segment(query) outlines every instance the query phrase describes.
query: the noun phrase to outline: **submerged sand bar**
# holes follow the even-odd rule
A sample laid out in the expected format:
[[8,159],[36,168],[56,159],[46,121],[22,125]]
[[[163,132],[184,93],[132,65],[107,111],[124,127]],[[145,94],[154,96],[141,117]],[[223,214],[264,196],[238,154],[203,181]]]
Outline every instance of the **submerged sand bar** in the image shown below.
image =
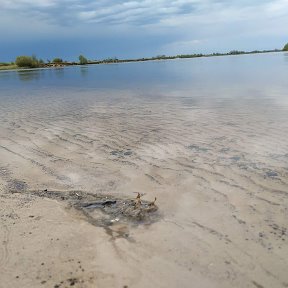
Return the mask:
[[[47,71],[40,75],[8,76],[1,86],[0,159],[0,287],[179,287],[266,287],[288,287],[288,245],[288,140],[287,82],[274,72],[288,66],[279,53],[273,59],[263,55],[252,58],[203,59],[198,62],[141,63],[108,67],[101,75],[98,68],[64,70],[57,75]],[[89,209],[89,204],[99,205],[99,201],[135,201],[138,191],[145,207],[157,197],[156,205],[158,209],[148,222],[135,223],[98,209]],[[115,82],[98,79],[109,73],[115,77]],[[138,78],[139,68],[144,69],[148,78]],[[270,65],[273,60],[277,65],[265,70],[258,65]],[[92,225],[90,216],[100,222],[106,225]],[[54,86],[48,81],[59,78]],[[257,63],[249,69],[251,60]],[[83,203],[78,211],[75,204]],[[72,87],[67,86],[68,78]]]

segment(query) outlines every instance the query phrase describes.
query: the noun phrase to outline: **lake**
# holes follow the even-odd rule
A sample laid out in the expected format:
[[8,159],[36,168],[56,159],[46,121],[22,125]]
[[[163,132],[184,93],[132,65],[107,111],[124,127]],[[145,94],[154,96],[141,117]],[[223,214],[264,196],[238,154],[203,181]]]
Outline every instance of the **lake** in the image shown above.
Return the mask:
[[[102,287],[122,287],[128,283],[132,287],[147,287],[147,276],[152,287],[191,287],[192,281],[200,287],[287,287],[288,241],[287,235],[288,197],[288,53],[261,54],[142,62],[0,72],[0,187],[5,215],[17,207],[20,220],[31,214],[39,215],[41,224],[24,224],[41,230],[31,243],[29,252],[19,252],[24,259],[31,259],[32,263],[42,261],[33,251],[47,238],[60,239],[57,248],[63,255],[48,267],[54,277],[60,271],[69,274],[60,260],[70,257],[77,257],[86,263],[87,269]],[[113,224],[109,235],[100,227],[93,227],[74,211],[66,211],[63,203],[25,196],[30,190],[80,191],[136,197],[135,192],[143,193],[143,199],[152,202],[156,196],[160,219],[151,225]],[[12,245],[4,281],[17,285],[13,271],[22,269],[17,260],[18,243],[15,239]],[[2,222],[2,226],[11,229],[10,235],[18,235],[22,228]],[[36,286],[32,276],[25,287]],[[19,198],[5,194],[17,190]],[[45,251],[41,257],[49,257],[51,247]],[[37,266],[31,265],[35,275],[39,275]],[[88,271],[78,276],[87,279]],[[64,245],[71,241],[73,248]]]

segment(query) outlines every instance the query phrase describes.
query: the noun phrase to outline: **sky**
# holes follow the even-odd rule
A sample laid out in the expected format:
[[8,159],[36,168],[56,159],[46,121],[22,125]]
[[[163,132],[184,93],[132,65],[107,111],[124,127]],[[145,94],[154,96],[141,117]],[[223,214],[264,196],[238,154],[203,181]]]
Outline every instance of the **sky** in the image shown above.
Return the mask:
[[221,52],[228,52],[232,50],[243,50],[247,51],[281,48],[288,42],[288,0],[140,0],[10,0],[0,0],[0,62],[7,61],[14,61],[16,56],[33,54],[46,61],[58,57],[71,61],[77,61],[80,54],[91,60],[104,59],[109,57],[126,58],[137,58],[161,55],[168,55]]

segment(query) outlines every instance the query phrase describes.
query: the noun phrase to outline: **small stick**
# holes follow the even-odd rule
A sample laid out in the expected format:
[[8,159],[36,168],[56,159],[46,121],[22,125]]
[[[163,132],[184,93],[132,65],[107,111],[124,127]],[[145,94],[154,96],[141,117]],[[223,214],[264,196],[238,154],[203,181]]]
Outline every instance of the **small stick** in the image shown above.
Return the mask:
[[141,204],[141,195],[138,191],[138,193],[136,197],[136,201],[135,202],[136,206],[140,206]]
[[149,204],[149,206],[155,206],[155,201],[156,203],[157,198],[155,197],[154,201]]

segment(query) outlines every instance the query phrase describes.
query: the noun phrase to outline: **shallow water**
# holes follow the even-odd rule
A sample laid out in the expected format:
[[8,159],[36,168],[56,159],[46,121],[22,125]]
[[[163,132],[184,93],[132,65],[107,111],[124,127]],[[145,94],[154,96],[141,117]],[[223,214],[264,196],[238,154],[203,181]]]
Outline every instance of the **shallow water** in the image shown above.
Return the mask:
[[[201,160],[213,153],[216,158],[215,148],[228,149],[231,141],[237,142],[240,150],[235,149],[234,153],[221,152],[214,161],[221,163],[228,153],[230,157],[226,162],[236,163],[249,162],[253,167],[253,157],[260,153],[267,161],[267,176],[277,177],[275,173],[270,171],[274,167],[268,167],[271,161],[282,161],[282,165],[274,163],[275,167],[287,165],[287,136],[288,114],[287,82],[288,56],[286,52],[269,54],[249,55],[121,64],[101,65],[20,71],[4,71],[0,73],[0,102],[1,127],[15,132],[15,136],[28,132],[27,136],[39,136],[41,140],[59,137],[64,132],[63,144],[68,141],[71,145],[82,145],[91,152],[92,147],[101,149],[111,157],[123,159],[137,152],[130,149],[140,141],[142,145],[181,145],[185,152],[202,153]],[[165,150],[162,146],[157,150],[164,158]],[[115,143],[104,151],[103,146],[109,142]]]
[[[80,180],[92,174],[92,166],[100,171],[98,175],[113,185],[103,184],[108,191],[119,189],[122,175],[114,176],[124,167],[135,167],[150,181],[160,184],[164,181],[153,174],[156,167],[174,169],[181,162],[189,163],[193,162],[209,166],[209,170],[216,166],[229,166],[252,171],[266,178],[279,179],[287,184],[288,150],[287,132],[288,128],[288,83],[287,79],[288,59],[287,53],[264,54],[188,59],[181,60],[88,66],[18,71],[5,71],[0,73],[0,82],[1,146],[3,152],[18,153],[32,161],[36,161],[43,172],[55,178],[58,184],[67,185],[74,189],[76,185],[86,188],[95,185],[95,177],[84,183]],[[86,159],[78,168],[80,159],[72,160],[77,155]],[[10,149],[15,145],[16,150]],[[127,180],[129,185],[129,171]]]
[[[287,53],[264,54],[188,59],[181,60],[88,66],[18,71],[4,71],[0,73],[0,91],[1,139],[2,149],[15,145],[24,145],[33,154],[36,150],[43,158],[46,154],[45,165],[40,161],[39,165],[44,170],[55,170],[49,164],[55,156],[53,151],[61,148],[74,153],[82,154],[87,161],[87,170],[94,158],[109,159],[115,162],[138,167],[142,164],[157,165],[154,160],[160,159],[162,165],[173,165],[178,157],[212,165],[233,165],[244,169],[251,169],[265,177],[278,178],[287,173],[288,161],[287,157],[288,101],[287,95],[288,85],[287,77],[288,61]],[[76,179],[56,172],[58,180],[65,179],[73,186]],[[101,163],[99,169],[111,174],[109,165]],[[42,151],[43,145],[48,147]]]

